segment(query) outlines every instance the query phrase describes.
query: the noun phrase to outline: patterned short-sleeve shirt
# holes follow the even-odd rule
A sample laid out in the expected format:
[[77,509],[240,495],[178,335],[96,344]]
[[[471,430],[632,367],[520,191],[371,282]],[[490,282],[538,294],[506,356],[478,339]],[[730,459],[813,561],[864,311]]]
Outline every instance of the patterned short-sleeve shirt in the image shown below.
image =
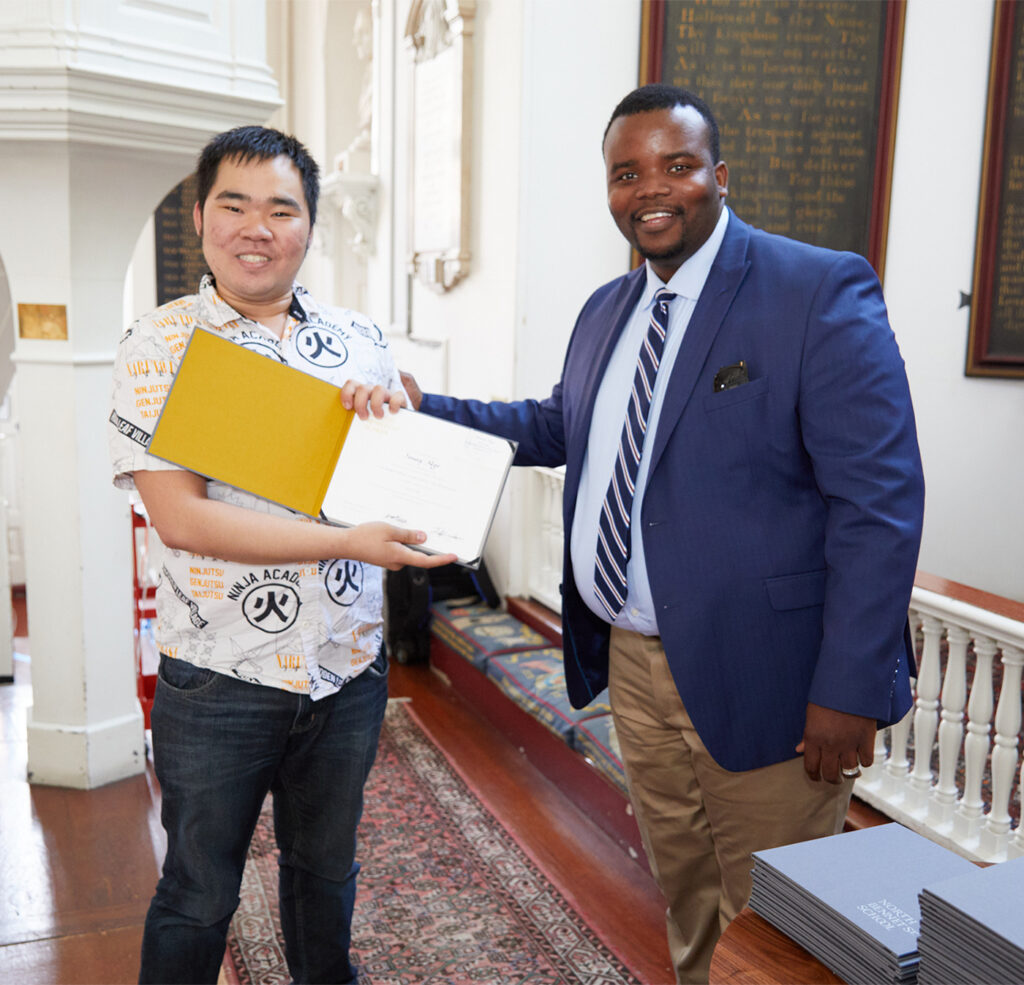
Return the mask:
[[[156,595],[157,618],[156,641],[162,653],[244,680],[322,698],[340,689],[374,660],[382,645],[382,569],[359,561],[340,559],[291,565],[244,564],[167,549]],[[390,352],[380,330],[367,317],[349,310],[321,306],[302,288],[295,284],[289,322],[281,340],[263,326],[238,314],[218,294],[208,274],[196,294],[177,299],[133,323],[120,341],[115,362],[109,437],[115,486],[131,489],[136,470],[172,470],[178,468],[148,454],[147,446],[179,362],[192,332],[199,327],[221,334],[240,345],[340,386],[350,378],[395,389],[401,384]],[[209,479],[208,497],[258,512],[316,522],[239,489]]]

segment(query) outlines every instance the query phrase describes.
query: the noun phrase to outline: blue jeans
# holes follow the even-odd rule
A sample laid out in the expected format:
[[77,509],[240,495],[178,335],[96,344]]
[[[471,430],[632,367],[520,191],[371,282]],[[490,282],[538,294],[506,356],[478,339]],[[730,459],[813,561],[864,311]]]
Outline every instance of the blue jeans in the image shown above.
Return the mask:
[[161,877],[147,916],[142,947],[140,983],[215,983],[224,953],[226,934],[235,909],[248,847],[267,791],[273,792],[275,834],[279,848],[281,921],[289,970],[295,983],[343,983],[357,980],[349,958],[350,928],[359,866],[355,861],[356,831],[362,810],[364,784],[374,760],[387,699],[387,657],[383,655],[336,694],[316,702],[303,695],[249,683],[162,656],[151,719],[156,774],[162,789],[162,822],[167,834],[167,852]]

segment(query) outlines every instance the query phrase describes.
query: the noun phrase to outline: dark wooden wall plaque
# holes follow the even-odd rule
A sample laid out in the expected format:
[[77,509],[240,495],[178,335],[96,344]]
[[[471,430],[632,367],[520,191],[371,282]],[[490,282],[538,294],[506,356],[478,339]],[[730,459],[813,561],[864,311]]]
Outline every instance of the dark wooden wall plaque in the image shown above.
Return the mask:
[[1005,0],[995,5],[987,114],[967,360],[966,375],[1024,378],[1024,8],[1018,0]]
[[193,175],[178,184],[163,200],[154,213],[155,229],[156,276],[157,305],[162,305],[181,296],[196,293],[201,278],[208,270],[193,222],[193,208],[196,201],[196,179]]
[[855,251],[867,257],[879,273],[883,271],[905,2],[896,0],[645,0],[640,73],[644,82],[662,81],[689,89],[708,101],[720,125],[722,157],[729,166],[729,204],[741,218],[759,227],[817,245]]

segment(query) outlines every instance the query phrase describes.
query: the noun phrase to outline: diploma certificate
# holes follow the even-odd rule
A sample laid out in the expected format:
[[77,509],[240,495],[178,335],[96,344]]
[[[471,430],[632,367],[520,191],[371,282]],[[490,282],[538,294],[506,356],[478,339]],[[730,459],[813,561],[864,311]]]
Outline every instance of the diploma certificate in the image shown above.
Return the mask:
[[348,525],[376,519],[426,532],[428,538],[422,548],[433,553],[455,553],[462,565],[479,566],[482,550],[515,452],[514,442],[404,409],[393,415],[352,422],[321,508],[326,519]]

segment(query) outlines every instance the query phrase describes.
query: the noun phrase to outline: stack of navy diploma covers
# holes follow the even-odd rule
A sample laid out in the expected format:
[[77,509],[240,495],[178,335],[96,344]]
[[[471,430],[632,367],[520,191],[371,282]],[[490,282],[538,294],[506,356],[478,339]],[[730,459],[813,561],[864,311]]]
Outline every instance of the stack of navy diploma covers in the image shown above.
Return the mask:
[[920,895],[921,917],[919,982],[934,985],[1024,982],[1024,856],[985,868],[977,868],[965,875],[941,882],[929,882]]
[[918,972],[919,894],[924,886],[975,871],[973,863],[898,824],[893,823],[754,853],[752,909],[802,946],[846,982],[867,985],[879,983],[914,983]]

